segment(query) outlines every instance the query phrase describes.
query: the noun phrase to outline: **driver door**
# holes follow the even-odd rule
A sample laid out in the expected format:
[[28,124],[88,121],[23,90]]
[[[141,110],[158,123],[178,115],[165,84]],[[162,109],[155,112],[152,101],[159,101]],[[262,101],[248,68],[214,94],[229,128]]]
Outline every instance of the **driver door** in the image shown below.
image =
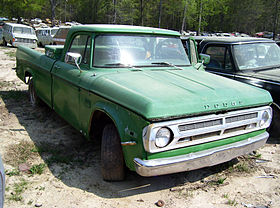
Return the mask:
[[87,70],[89,67],[90,48],[91,40],[90,35],[84,34],[79,34],[74,37],[71,44],[66,53],[68,52],[79,53],[82,57],[82,62],[80,66],[81,72],[75,64],[76,63],[68,63],[64,61],[57,61],[54,66],[52,71],[53,81],[52,85],[53,105],[53,109],[72,125],[79,130],[80,126],[79,120],[80,90],[81,90],[79,86],[80,82],[81,74],[83,70]]

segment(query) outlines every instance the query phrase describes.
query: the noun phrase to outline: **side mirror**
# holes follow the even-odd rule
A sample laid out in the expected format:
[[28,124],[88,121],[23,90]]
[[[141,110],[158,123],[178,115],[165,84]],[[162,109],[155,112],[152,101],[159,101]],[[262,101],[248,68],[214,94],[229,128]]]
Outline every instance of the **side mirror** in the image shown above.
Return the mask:
[[81,54],[72,52],[67,52],[65,56],[65,63],[80,65],[80,64],[82,60],[82,58]]
[[201,54],[203,53],[199,54],[201,60],[203,64],[209,64],[210,62],[210,56],[206,54]]
[[77,53],[69,52],[67,52],[65,56],[65,63],[73,64],[74,63],[80,71],[80,73],[83,71],[81,70],[79,65],[81,64],[82,58],[81,54]]

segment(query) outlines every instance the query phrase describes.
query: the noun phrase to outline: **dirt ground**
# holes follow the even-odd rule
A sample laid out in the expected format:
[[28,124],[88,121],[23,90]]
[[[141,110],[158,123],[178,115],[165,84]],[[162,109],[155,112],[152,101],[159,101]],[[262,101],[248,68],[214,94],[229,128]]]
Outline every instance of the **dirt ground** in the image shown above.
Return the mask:
[[34,207],[85,208],[92,207],[117,208],[121,207],[150,208],[156,207],[159,200],[163,201],[163,207],[170,208],[178,207],[201,208],[248,207],[265,207],[280,208],[280,149],[279,138],[270,138],[265,146],[253,154],[233,160],[229,162],[208,168],[164,176],[146,178],[138,176],[135,172],[128,172],[126,181],[110,183],[102,180],[100,172],[100,148],[85,139],[54,112],[46,106],[34,108],[29,104],[27,86],[17,78],[14,70],[15,64],[15,48],[0,46],[0,150],[6,171],[6,184],[5,207]]

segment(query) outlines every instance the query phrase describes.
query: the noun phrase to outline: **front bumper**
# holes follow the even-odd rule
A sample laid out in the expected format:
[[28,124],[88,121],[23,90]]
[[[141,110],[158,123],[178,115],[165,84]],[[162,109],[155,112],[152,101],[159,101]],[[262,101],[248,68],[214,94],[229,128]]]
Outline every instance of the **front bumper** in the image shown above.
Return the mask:
[[37,47],[37,43],[36,42],[34,43],[17,42],[14,42],[13,41],[12,46],[16,47],[21,46],[25,46],[31,48],[36,48]]
[[268,132],[265,132],[257,136],[249,138],[245,140],[226,145],[197,152],[168,158],[155,159],[147,160],[142,160],[138,158],[134,158],[135,168],[137,173],[142,176],[153,176],[188,171],[198,169],[211,166],[225,162],[242,155],[246,154],[255,150],[259,148],[265,144],[269,136]]

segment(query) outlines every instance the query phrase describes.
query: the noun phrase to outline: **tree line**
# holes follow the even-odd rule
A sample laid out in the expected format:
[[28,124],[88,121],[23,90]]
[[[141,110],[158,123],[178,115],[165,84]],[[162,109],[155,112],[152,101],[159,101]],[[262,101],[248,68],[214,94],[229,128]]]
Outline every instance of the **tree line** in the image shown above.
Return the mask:
[[280,0],[0,0],[0,16],[12,18],[13,17],[33,18],[38,17],[42,19],[49,18],[63,21],[76,21],[82,23],[91,23],[89,24],[99,23],[139,25],[171,29],[179,31],[184,30],[218,32],[231,32],[235,31],[248,33],[252,34],[261,31],[273,31],[280,32],[278,28],[278,17],[279,9],[278,4]]

